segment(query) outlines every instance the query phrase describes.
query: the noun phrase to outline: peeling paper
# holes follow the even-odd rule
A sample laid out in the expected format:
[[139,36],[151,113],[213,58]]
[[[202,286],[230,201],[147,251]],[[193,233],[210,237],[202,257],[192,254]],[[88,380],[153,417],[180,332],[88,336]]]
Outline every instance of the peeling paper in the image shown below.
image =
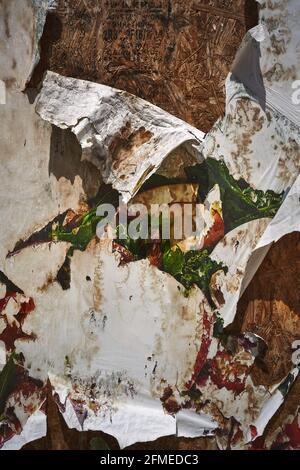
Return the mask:
[[[272,395],[269,400],[265,403],[263,407],[260,415],[258,419],[254,425],[257,431],[257,437],[262,435],[268,423],[275,413],[277,411],[284,401],[285,396],[280,390],[276,390]],[[299,373],[298,367],[291,370],[291,383],[290,388],[296,379]],[[249,435],[247,440],[250,442],[254,439]],[[287,380],[285,379],[283,383]]]
[[300,177],[298,177],[288,194],[278,212],[274,218],[270,223],[264,233],[256,247],[256,250],[261,249],[277,241],[285,235],[296,231],[300,232],[300,203],[299,205],[300,197]]
[[[37,338],[34,344],[19,342],[17,349],[23,353],[31,375],[43,379],[47,370],[51,372],[50,380],[64,407],[66,397],[74,403],[79,403],[79,415],[85,416],[81,424],[85,430],[98,429],[111,433],[122,442],[126,438],[126,446],[138,439],[135,433],[125,433],[120,423],[131,423],[132,419],[144,427],[144,435],[147,440],[154,440],[160,433],[163,427],[165,434],[174,434],[176,430],[175,420],[163,411],[159,398],[165,387],[160,379],[180,387],[189,377],[189,369],[195,361],[203,327],[203,307],[211,314],[202,292],[196,288],[187,299],[183,296],[175,279],[151,266],[147,260],[119,268],[115,255],[109,253],[109,246],[92,243],[84,253],[75,253],[71,268],[72,285],[70,290],[62,294],[60,286],[55,283],[44,293],[35,294],[36,307],[25,327],[26,331],[35,331]],[[94,403],[92,410],[84,401],[86,393],[92,393],[90,398]],[[74,425],[75,416],[66,411],[69,423]],[[92,290],[88,286],[86,275],[90,275]],[[64,312],[64,323],[61,322],[61,312]],[[94,391],[87,391],[94,382]],[[144,337],[145,330],[149,332],[149,337]],[[162,286],[161,292],[153,286]],[[51,346],[54,338],[56,347]],[[110,355],[113,347],[114,356]],[[39,357],[35,357],[38,349]],[[185,340],[190,337],[190,343]],[[146,297],[147,305],[143,302]]]
[[248,261],[251,253],[270,222],[270,219],[259,219],[248,223],[238,227],[224,236],[224,237],[214,249],[211,256],[217,261],[223,261],[230,268],[227,274],[221,274],[222,278],[220,281],[220,288],[223,294],[225,303],[218,309],[224,321],[224,326],[230,324],[234,319],[237,303],[240,297],[240,293]]
[[49,7],[55,7],[51,0],[31,0],[23,2],[15,0],[1,2],[0,10],[0,19],[1,31],[3,31],[3,38],[0,43],[1,65],[0,78],[6,83],[8,87],[12,87],[16,90],[23,91],[31,77],[34,69],[39,60],[39,42],[42,35],[47,13]]
[[[3,270],[8,279],[0,310],[0,333],[19,324],[14,342],[16,357],[6,343],[6,362],[18,369],[35,388],[26,399],[34,401],[33,408],[25,413],[19,390],[10,392],[6,398],[4,412],[9,402],[15,410],[20,426],[16,429],[14,420],[6,417],[10,435],[0,432],[2,448],[17,447],[42,434],[43,386],[49,377],[57,404],[69,427],[79,430],[101,430],[116,437],[121,447],[171,434],[188,437],[216,435],[219,448],[243,449],[263,433],[265,426],[283,402],[298,373],[296,368],[280,383],[271,388],[253,383],[251,369],[259,353],[260,338],[246,334],[232,337],[215,327],[230,324],[235,317],[236,305],[244,287],[243,282],[253,276],[258,263],[250,264],[252,253],[298,227],[290,214],[299,213],[299,130],[298,111],[288,104],[289,72],[298,73],[290,63],[291,55],[297,48],[299,32],[293,17],[299,6],[292,0],[282,5],[275,1],[261,8],[261,13],[268,21],[249,32],[242,46],[227,82],[227,106],[225,118],[219,120],[207,136],[156,107],[122,91],[48,72],[35,107],[41,118],[58,127],[74,133],[82,148],[82,160],[93,164],[94,171],[100,170],[103,180],[121,193],[124,201],[131,201],[146,180],[156,173],[170,177],[182,176],[184,165],[196,169],[196,164],[220,162],[236,180],[242,179],[256,201],[258,190],[285,194],[285,199],[274,218],[258,212],[247,222],[233,224],[228,214],[224,185],[219,172],[202,205],[210,216],[216,201],[225,234],[219,239],[215,239],[209,258],[227,268],[217,270],[206,294],[195,284],[186,295],[184,285],[176,278],[151,263],[149,257],[124,263],[121,256],[108,239],[99,240],[94,236],[84,248],[75,250],[70,261],[70,287],[63,289],[57,278],[57,272],[66,258],[71,242],[52,240],[15,251],[13,256],[6,257],[18,240],[15,231],[25,239],[69,208],[80,215],[80,199],[87,201],[83,178],[76,183],[64,180],[63,188],[50,179],[44,210],[30,216],[22,228],[7,229],[3,235]],[[32,114],[32,106],[22,101],[18,108],[29,114],[29,126],[46,126],[41,140],[44,154],[37,163],[42,167],[49,144],[50,126]],[[48,178],[44,167],[30,186],[29,197],[32,201],[44,194]],[[17,195],[23,212],[27,206],[21,201],[32,174],[24,172],[24,184]],[[267,54],[270,43],[282,73],[279,77]],[[175,193],[160,190],[160,196],[172,201]],[[17,171],[8,184],[17,186],[20,177]],[[9,114],[20,96],[12,96]],[[146,201],[159,196],[154,190]],[[31,154],[36,133],[32,131]],[[145,193],[137,193],[136,198],[145,198]],[[291,13],[286,21],[285,8]],[[11,162],[12,170],[17,170],[17,165]],[[11,282],[18,291],[10,290]],[[279,26],[270,32],[273,23]],[[245,77],[240,71],[250,71]],[[12,214],[9,206],[5,215]]]
[[121,193],[126,203],[137,191],[145,180],[156,171],[167,156],[180,145],[185,144],[185,148],[191,155],[195,155],[196,146],[202,141],[204,134],[186,123],[155,106],[126,92],[90,82],[61,76],[52,72],[47,72],[37,104],[36,111],[43,119],[63,129],[70,128],[77,138],[82,148],[82,160],[87,160],[94,164],[101,172],[104,182],[111,185]]
[[[8,221],[0,232],[0,264],[2,269],[5,258],[19,240],[28,238],[31,234],[47,224],[59,213],[71,209],[78,210],[82,201],[96,194],[101,183],[100,174],[80,161],[80,155],[77,160],[72,142],[67,135],[64,139],[52,130],[51,125],[39,118],[35,112],[35,92],[30,90],[26,93],[21,93],[31,73],[33,64],[37,61],[36,54],[45,18],[48,2],[44,0],[27,1],[23,2],[13,0],[1,3],[0,25],[1,29],[0,54],[1,58],[0,79],[4,81],[6,86],[6,104],[0,106],[1,133],[0,137],[1,153],[1,180],[0,191],[2,220]],[[63,161],[58,157],[64,147],[70,149],[69,159],[65,153]],[[16,129],[16,138],[11,138],[12,129]]]
[[176,421],[178,426],[177,437],[189,437],[210,436],[214,436],[214,431],[218,428],[218,424],[210,418],[211,417],[200,412],[196,415],[192,412],[188,410],[180,410],[176,417]]
[[[295,230],[299,230],[299,198],[298,177],[300,165],[299,138],[299,107],[294,106],[291,99],[292,79],[296,79],[299,74],[292,61],[290,66],[284,50],[281,55],[274,52],[279,41],[283,46],[288,45],[290,60],[300,44],[299,31],[293,23],[299,15],[299,5],[294,2],[286,2],[275,8],[261,8],[260,16],[266,18],[266,24],[277,25],[280,38],[275,39],[272,31],[271,38],[265,27],[260,25],[249,32],[237,56],[232,73],[227,80],[227,106],[225,119],[216,124],[215,128],[204,141],[203,156],[224,159],[235,178],[243,177],[252,187],[265,190],[286,191],[287,195],[285,200],[274,219],[262,227],[262,221],[255,221],[261,228],[260,236],[255,240],[250,251],[242,253],[245,259],[240,279],[235,287],[237,294],[229,295],[229,289],[225,287],[228,297],[221,312],[226,325],[234,319],[235,308],[239,295],[250,281],[268,249],[270,243]],[[243,396],[227,399],[224,390],[218,401],[220,410],[225,417],[233,416],[240,421],[239,429],[244,436],[232,439],[231,448],[239,448],[263,434],[266,425],[284,401],[284,396],[280,390],[274,390],[268,399],[268,392],[252,386],[246,379],[253,392],[246,399],[246,406],[243,410]],[[247,407],[258,407],[260,411],[249,419]],[[273,66],[275,61],[279,68],[281,81]],[[297,367],[291,374],[294,381],[298,374]],[[285,21],[285,27],[279,31],[281,21]],[[222,244],[222,240],[214,250],[218,252]],[[236,262],[235,256],[230,264],[232,269]],[[266,155],[266,148],[272,149],[271,154]],[[217,392],[210,390],[208,396],[212,396]],[[293,28],[288,31],[288,40],[285,36],[288,28]],[[222,253],[221,258],[226,260],[226,254]],[[248,226],[249,236],[253,232]],[[246,259],[254,249],[252,257]],[[226,282],[223,278],[223,290]],[[253,401],[253,394],[258,394]],[[200,392],[206,394],[202,387]],[[223,240],[224,245],[228,234]],[[293,75],[289,74],[293,68]],[[212,401],[217,401],[215,396]]]
[[57,0],[31,0],[32,6],[33,6],[35,19],[34,24],[35,39],[33,49],[33,54],[31,67],[26,81],[26,85],[28,83],[31,77],[35,67],[38,63],[40,59],[40,52],[39,43],[42,36],[43,30],[47,14],[49,10],[54,11],[57,6]]

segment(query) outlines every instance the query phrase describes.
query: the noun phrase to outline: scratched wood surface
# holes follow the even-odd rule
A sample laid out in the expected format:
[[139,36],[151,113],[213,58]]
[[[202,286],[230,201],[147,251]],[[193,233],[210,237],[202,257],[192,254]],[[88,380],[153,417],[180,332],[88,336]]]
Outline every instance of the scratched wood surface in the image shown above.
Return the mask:
[[[194,125],[204,131],[208,131],[215,120],[224,113],[224,82],[237,49],[246,30],[255,25],[257,20],[257,13],[254,0],[72,0],[60,0],[58,10],[48,16],[41,44],[41,60],[31,81],[31,86],[37,86],[45,70],[49,69],[64,75],[95,81],[126,90],[146,99]],[[285,237],[273,246],[239,303],[237,317],[230,329],[234,332],[249,330],[258,334],[265,339],[269,347],[263,361],[255,365],[252,372],[253,380],[263,384],[272,384],[283,377],[291,365],[291,342],[300,335],[299,303],[300,257],[300,235],[295,233]],[[112,449],[119,449],[115,438],[95,432],[80,433],[67,428],[49,393],[48,402],[48,432],[46,437],[26,446],[27,449],[88,449],[92,438],[101,435]],[[215,438],[182,439],[171,436],[159,439],[153,443],[135,444],[132,449],[174,450],[179,449],[216,449]],[[283,406],[272,419],[259,443],[263,446],[265,439],[280,427],[287,414],[295,414],[299,403],[300,378],[298,379]]]
[[257,21],[256,1],[252,0],[74,0],[60,0],[58,10],[48,16],[41,45],[42,59],[34,75],[31,85],[37,85],[46,69],[77,78],[91,80],[128,91],[157,105],[206,132],[224,111],[224,80],[229,70],[237,49],[247,29],[255,25]]
[[255,383],[269,386],[277,383],[283,379],[292,368],[292,343],[300,337],[300,233],[294,233],[286,236],[279,242],[273,245],[272,249],[266,257],[239,303],[236,317],[234,322],[228,329],[235,333],[249,331],[258,335],[264,339],[268,347],[264,359],[255,365],[252,371],[252,377]]

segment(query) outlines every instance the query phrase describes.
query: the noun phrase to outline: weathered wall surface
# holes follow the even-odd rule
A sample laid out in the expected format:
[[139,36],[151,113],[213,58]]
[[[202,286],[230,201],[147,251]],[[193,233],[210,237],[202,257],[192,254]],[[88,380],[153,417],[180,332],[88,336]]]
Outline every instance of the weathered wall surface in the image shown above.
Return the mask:
[[[96,81],[129,91],[158,105],[204,131],[208,131],[216,119],[224,113],[224,81],[232,63],[238,46],[247,29],[256,24],[257,10],[254,2],[240,1],[160,1],[142,2],[132,1],[116,2],[75,0],[71,6],[66,2],[60,1],[58,10],[48,16],[42,41],[42,58],[30,84],[36,86],[47,69],[69,76]],[[252,331],[265,339],[269,347],[263,362],[254,364],[253,378],[259,383],[270,385],[282,379],[291,368],[291,342],[300,335],[298,289],[293,290],[289,287],[299,278],[300,267],[295,255],[299,247],[299,234],[294,233],[281,240],[273,247],[240,301],[236,320],[230,327],[231,332]],[[50,400],[48,420],[49,426],[47,437],[38,443],[29,446],[39,448],[86,448],[95,433],[80,434],[68,429]],[[268,445],[288,415],[295,416],[299,404],[296,391],[299,387],[299,378],[284,405],[270,422],[263,437],[258,441],[257,446]],[[188,448],[194,449],[215,448],[216,444],[213,438],[187,439],[178,439],[171,437],[160,439],[154,443],[142,444],[140,448],[152,448],[165,449]],[[114,439],[106,436],[106,440],[112,448],[119,448]],[[59,438],[55,433],[59,428]]]
[[[45,70],[49,69],[61,74],[106,84],[128,91],[146,99],[203,130],[208,131],[216,119],[224,113],[224,81],[245,31],[256,23],[256,9],[252,1],[156,1],[92,1],[76,0],[72,3],[60,0],[58,10],[48,15],[41,43],[41,60],[33,75],[30,86],[38,86]],[[6,69],[13,73],[4,77],[8,88],[9,109],[5,116],[5,171],[2,195],[7,207],[7,218],[11,215],[9,172],[20,171],[19,195],[25,195],[29,184],[33,184],[36,189],[25,212],[16,199],[15,221],[2,244],[3,257],[32,224],[32,207],[38,202],[37,210],[40,214],[41,224],[48,222],[50,207],[52,215],[70,207],[75,209],[79,197],[92,196],[100,184],[99,177],[87,176],[90,169],[77,158],[75,171],[73,156],[69,150],[71,144],[77,157],[78,147],[69,134],[63,135],[57,129],[53,130],[34,115],[30,103],[31,95],[15,95],[15,89],[24,87],[35,56],[35,47],[27,46],[26,70],[21,73],[18,68],[22,60],[23,51]],[[257,384],[272,385],[285,377],[291,367],[291,342],[300,336],[298,285],[291,290],[300,274],[299,257],[299,234],[294,233],[279,241],[272,249],[240,302],[236,319],[230,329],[234,332],[252,331],[264,339],[269,347],[264,360],[255,364],[252,375]],[[48,399],[48,437],[26,447],[31,448],[88,448],[91,438],[102,433],[81,433],[67,428],[49,394]],[[295,418],[299,404],[299,378],[283,406],[270,422],[263,437],[256,441],[256,447],[271,446],[285,420]],[[189,439],[170,438],[160,438],[156,443],[136,444],[133,448],[149,448],[165,449],[188,448],[194,449],[215,448],[216,442],[213,438]],[[11,166],[10,157],[11,149],[27,162],[27,172],[21,171],[19,165]],[[15,125],[18,129],[19,137],[17,143],[11,142],[10,131]],[[116,441],[108,436],[104,436],[111,448],[118,448]],[[63,208],[58,203],[61,194],[68,195]],[[9,43],[11,35],[8,21],[7,38]],[[44,185],[50,173],[51,177],[48,187]],[[88,190],[84,187],[90,179],[91,185]],[[18,44],[11,44],[18,49]]]

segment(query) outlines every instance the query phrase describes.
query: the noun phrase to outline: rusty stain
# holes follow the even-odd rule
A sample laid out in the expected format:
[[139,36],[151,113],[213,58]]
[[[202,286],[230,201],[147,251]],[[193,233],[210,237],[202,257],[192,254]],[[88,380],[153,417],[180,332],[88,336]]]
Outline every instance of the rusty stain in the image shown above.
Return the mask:
[[129,158],[134,150],[141,146],[150,140],[153,135],[150,131],[145,129],[145,127],[141,127],[136,130],[132,130],[130,122],[127,122],[115,136],[109,145],[109,151],[111,155],[113,162],[113,167],[116,171],[128,157]]
[[47,278],[44,284],[40,287],[39,288],[40,292],[45,292],[48,288],[55,280],[51,274],[50,273],[47,277]]

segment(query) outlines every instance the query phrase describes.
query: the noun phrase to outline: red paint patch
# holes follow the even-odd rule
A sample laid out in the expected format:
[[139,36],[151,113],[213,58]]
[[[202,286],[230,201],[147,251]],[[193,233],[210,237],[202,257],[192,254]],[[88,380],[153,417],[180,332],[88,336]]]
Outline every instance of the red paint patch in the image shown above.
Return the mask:
[[[5,315],[1,314],[1,313],[6,307],[8,303],[11,298],[16,302],[17,292],[8,292],[4,298],[0,300],[0,318],[4,319],[6,323],[6,327],[5,328],[0,335],[0,340],[4,342],[7,351],[12,351],[15,346],[15,342],[17,339],[28,340],[34,340],[36,335],[24,333],[22,329],[23,324],[28,314],[34,310],[35,306],[34,302],[32,298],[30,298],[26,301],[20,303],[19,312],[14,317],[17,322],[12,325],[10,325],[7,320]],[[20,324],[18,327],[16,323]]]
[[162,255],[160,247],[160,244],[156,243],[152,244],[154,245],[151,245],[147,254],[147,258],[149,259],[150,264],[157,267],[157,268],[161,268],[162,264]]
[[218,388],[225,388],[229,390],[233,391],[238,394],[244,390],[245,386],[245,375],[246,367],[240,364],[232,354],[226,351],[218,351],[215,357],[210,362],[210,377],[214,384],[218,386]]
[[298,414],[291,424],[287,424],[285,428],[285,433],[288,437],[290,441],[290,445],[295,449],[299,449],[300,447],[300,430],[298,422]]
[[215,245],[220,239],[224,237],[225,230],[224,223],[223,219],[217,211],[214,211],[213,218],[214,216],[214,223],[213,225],[206,235],[204,239],[204,248],[210,247]]
[[208,377],[202,376],[200,374],[206,361],[209,349],[211,342],[211,334],[212,324],[207,312],[206,312],[204,308],[203,321],[203,332],[201,340],[201,344],[200,349],[197,355],[196,362],[195,362],[193,375],[191,381],[187,385],[189,389],[192,387],[193,383],[197,383],[199,385],[203,385],[207,378]]
[[121,265],[124,264],[134,261],[135,259],[134,255],[131,252],[121,245],[115,242],[113,242],[112,246],[113,252],[117,252],[120,256],[120,263]]
[[[21,402],[21,396],[27,399],[34,395],[36,396],[36,402],[28,403],[23,405],[24,413],[28,415],[28,417],[36,411],[36,409],[41,408],[42,402],[46,401],[46,388],[42,381],[33,378],[28,375],[28,371],[19,365],[16,365],[16,371],[12,385],[12,388],[6,400],[6,404],[10,398],[12,402],[20,404]],[[14,406],[9,406],[4,409],[3,415],[3,419],[0,423],[0,448],[15,435],[20,433],[22,430],[22,426],[15,413]]]
[[257,429],[254,425],[250,425],[251,439],[253,440],[257,437],[258,431],[257,433]]

